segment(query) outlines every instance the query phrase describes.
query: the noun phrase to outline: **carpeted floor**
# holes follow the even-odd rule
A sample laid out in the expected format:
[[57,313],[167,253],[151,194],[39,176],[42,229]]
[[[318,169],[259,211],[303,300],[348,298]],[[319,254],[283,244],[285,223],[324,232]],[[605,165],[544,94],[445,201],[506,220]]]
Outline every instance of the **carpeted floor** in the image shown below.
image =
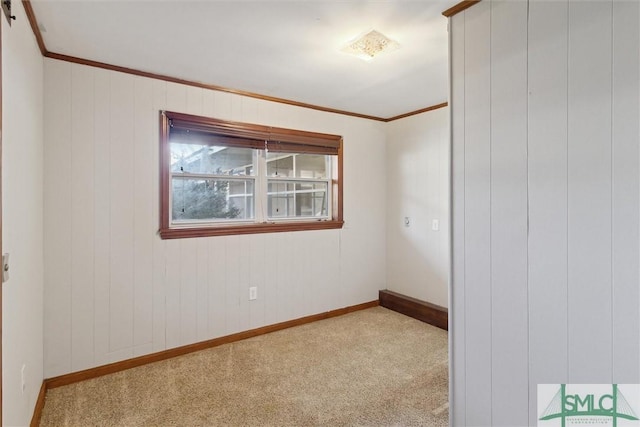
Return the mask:
[[369,309],[241,341],[48,391],[40,426],[390,426],[448,426],[448,403],[447,335],[445,331],[381,307]]

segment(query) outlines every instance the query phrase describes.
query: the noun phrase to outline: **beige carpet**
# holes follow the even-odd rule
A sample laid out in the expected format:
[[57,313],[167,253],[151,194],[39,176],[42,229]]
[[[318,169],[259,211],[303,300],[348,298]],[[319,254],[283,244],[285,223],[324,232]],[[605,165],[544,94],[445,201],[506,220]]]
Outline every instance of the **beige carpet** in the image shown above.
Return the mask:
[[448,426],[447,332],[384,308],[377,307],[257,337],[48,391],[40,426],[358,426]]

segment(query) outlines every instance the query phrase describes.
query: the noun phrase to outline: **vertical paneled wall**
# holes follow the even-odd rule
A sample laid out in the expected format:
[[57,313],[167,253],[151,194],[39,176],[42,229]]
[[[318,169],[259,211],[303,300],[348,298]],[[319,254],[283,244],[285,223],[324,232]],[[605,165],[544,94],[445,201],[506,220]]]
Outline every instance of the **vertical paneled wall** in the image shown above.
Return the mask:
[[0,284],[2,295],[2,407],[2,425],[7,426],[28,426],[31,419],[43,378],[43,254],[42,250],[43,236],[43,60],[21,2],[13,2],[12,12],[17,16],[10,27],[1,15],[2,62],[2,252],[10,254],[9,262],[10,268],[9,281]]
[[[385,287],[385,136],[383,123],[305,109],[47,59],[45,63],[45,239],[45,378],[283,321],[377,299],[377,290]],[[158,236],[158,111],[163,109],[217,118],[343,135],[344,139],[344,229],[173,240],[161,240]],[[248,301],[248,287],[258,286],[258,300]]]
[[640,51],[640,3],[633,1],[483,1],[451,18],[453,244],[452,425],[536,425],[536,391],[538,383],[640,383],[639,205]]
[[[431,111],[387,123],[387,223],[386,227],[387,275],[387,289],[448,308],[448,273],[450,249],[448,228],[449,172],[449,112],[447,107]],[[433,230],[432,220],[439,220],[439,230]],[[405,226],[404,217],[409,217],[409,226]]]

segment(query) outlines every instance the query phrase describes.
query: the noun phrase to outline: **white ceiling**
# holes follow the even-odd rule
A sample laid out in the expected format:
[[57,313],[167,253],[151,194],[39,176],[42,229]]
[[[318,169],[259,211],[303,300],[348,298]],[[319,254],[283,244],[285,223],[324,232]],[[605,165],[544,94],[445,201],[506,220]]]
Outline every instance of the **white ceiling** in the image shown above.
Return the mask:
[[[448,94],[448,48],[447,19],[440,14],[455,4],[459,0],[379,1],[300,0],[280,1],[269,0],[253,1],[175,0],[171,1],[109,0],[31,0],[48,51],[198,82],[356,113],[387,118],[445,102]],[[374,28],[400,43],[401,49],[368,62],[339,52],[353,38]]]

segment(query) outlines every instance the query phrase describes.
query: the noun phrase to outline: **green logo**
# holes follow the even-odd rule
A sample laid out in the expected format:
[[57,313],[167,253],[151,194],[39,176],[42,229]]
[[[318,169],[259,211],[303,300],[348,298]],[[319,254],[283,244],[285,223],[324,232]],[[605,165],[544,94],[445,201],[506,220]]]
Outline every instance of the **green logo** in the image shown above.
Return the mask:
[[[639,421],[638,417],[625,397],[620,391],[617,384],[606,385],[611,389],[603,393],[601,385],[571,385],[572,392],[567,392],[567,384],[560,384],[558,390],[539,418],[540,421],[559,419],[562,427],[566,425],[567,419],[578,417],[571,420],[571,425],[581,425],[594,424],[594,418],[601,419],[600,423],[606,421],[600,417],[609,418],[613,426],[617,427],[619,419],[634,421]],[[538,390],[540,395],[540,384]]]

